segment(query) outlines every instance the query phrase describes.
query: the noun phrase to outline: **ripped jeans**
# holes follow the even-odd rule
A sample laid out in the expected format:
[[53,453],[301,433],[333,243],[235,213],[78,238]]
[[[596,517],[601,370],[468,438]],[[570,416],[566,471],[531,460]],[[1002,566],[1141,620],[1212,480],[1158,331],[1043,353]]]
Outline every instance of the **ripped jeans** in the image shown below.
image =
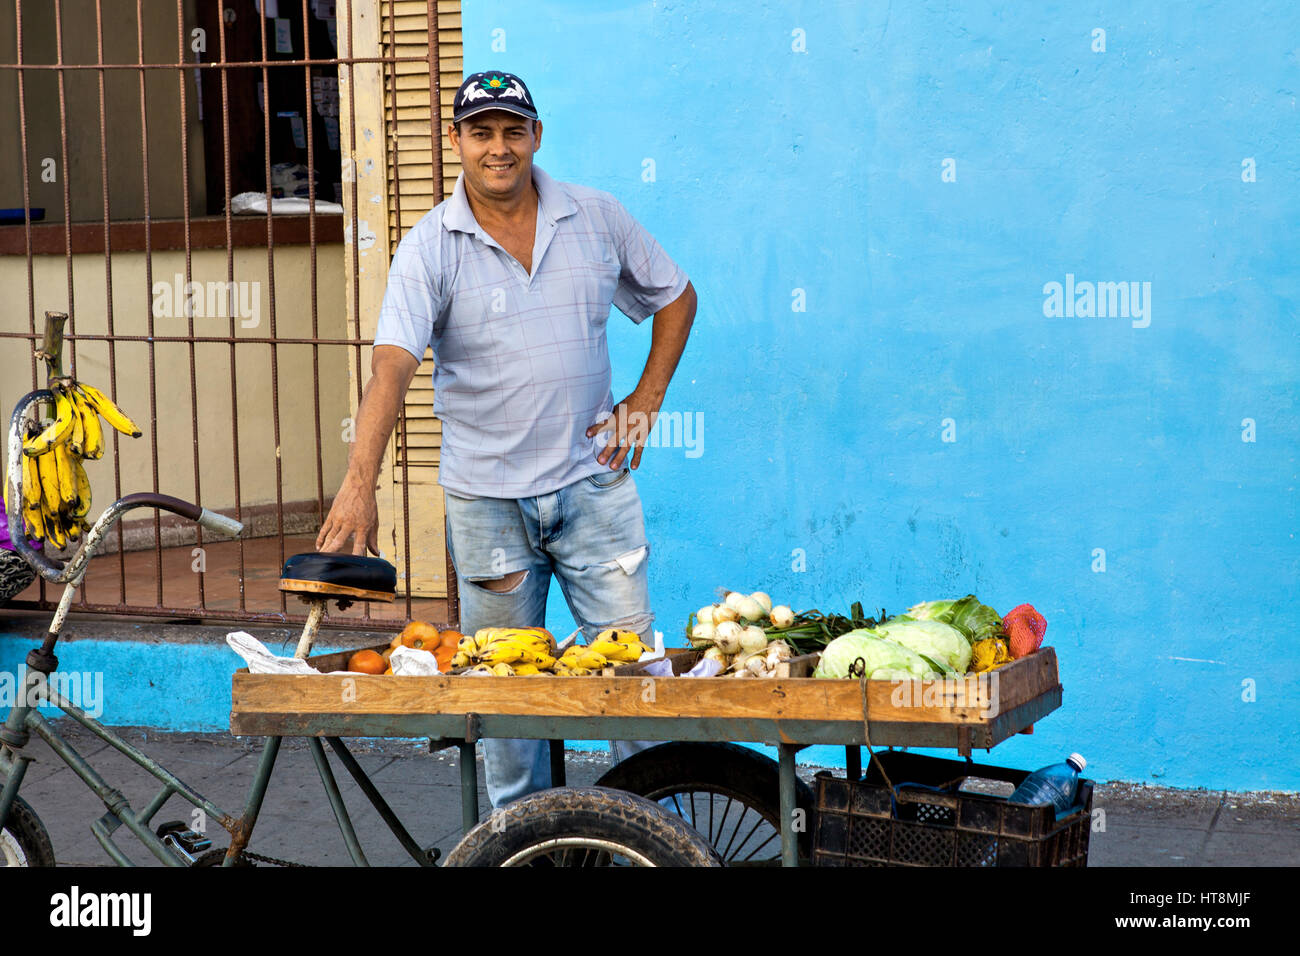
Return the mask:
[[[457,573],[461,631],[467,634],[488,626],[543,626],[551,575],[555,576],[587,643],[604,628],[632,620],[645,643],[653,646],[647,570],[648,548],[640,499],[629,469],[587,477],[549,494],[524,499],[464,498],[445,493],[450,553]],[[548,744],[542,740],[484,739],[487,792],[494,808],[551,785]],[[619,741],[610,743],[615,761],[654,744]],[[523,571],[522,579],[508,591],[491,591],[480,583],[509,577]]]

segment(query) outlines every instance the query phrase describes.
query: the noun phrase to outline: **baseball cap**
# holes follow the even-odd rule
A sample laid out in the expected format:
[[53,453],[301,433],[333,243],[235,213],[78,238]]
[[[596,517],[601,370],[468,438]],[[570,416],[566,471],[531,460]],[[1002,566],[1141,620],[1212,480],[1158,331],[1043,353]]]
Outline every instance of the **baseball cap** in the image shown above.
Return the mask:
[[475,73],[467,77],[458,89],[454,101],[453,123],[457,123],[475,114],[489,110],[506,110],[534,120],[539,118],[530,93],[521,79],[510,73],[490,71]]

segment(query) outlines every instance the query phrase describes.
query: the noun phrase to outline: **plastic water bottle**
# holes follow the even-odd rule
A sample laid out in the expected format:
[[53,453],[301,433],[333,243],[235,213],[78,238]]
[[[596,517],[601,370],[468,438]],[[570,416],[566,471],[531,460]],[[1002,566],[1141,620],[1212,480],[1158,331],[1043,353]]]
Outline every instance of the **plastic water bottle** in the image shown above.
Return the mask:
[[1042,768],[1029,775],[1007,800],[1011,803],[1034,805],[1049,805],[1054,807],[1058,816],[1069,811],[1074,805],[1080,774],[1086,765],[1086,760],[1080,755],[1074,752],[1064,762]]

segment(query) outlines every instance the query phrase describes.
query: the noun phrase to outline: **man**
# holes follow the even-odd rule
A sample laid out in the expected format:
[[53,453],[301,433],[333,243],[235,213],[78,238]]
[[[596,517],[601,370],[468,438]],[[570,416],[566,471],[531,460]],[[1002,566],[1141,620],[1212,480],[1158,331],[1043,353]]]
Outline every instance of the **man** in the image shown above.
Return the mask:
[[[382,454],[427,344],[434,350],[435,413],[443,422],[440,477],[445,493],[451,555],[458,577],[462,630],[469,634],[484,626],[542,626],[552,573],[589,642],[601,629],[618,624],[652,640],[647,575],[648,547],[639,497],[630,472],[636,468],[688,336],[696,308],[695,291],[680,268],[609,193],[556,181],[532,163],[542,139],[542,124],[524,81],[509,73],[475,73],[457,91],[448,137],[464,167],[452,196],[421,219],[401,241],[392,262],[348,473],[317,539],[320,551],[342,550],[353,537],[353,554],[378,553],[375,487]],[[545,742],[489,740],[484,743],[489,795],[494,808],[551,784]],[[651,350],[634,391],[615,406],[605,327],[612,304],[638,324],[653,313]]]

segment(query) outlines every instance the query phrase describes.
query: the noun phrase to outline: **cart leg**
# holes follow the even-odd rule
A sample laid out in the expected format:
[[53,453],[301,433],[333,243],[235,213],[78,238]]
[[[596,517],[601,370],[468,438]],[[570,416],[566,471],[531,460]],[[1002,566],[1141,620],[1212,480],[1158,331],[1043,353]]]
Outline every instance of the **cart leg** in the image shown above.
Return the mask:
[[233,866],[241,851],[248,845],[265,796],[281,742],[281,737],[268,737],[265,741],[264,748],[250,790],[244,813],[240,819],[238,828],[232,831],[232,839],[223,866]]
[[409,855],[418,863],[426,866],[433,865],[433,859],[414,839],[406,829],[355,758],[346,747],[341,738],[329,736],[326,740],[399,842]]
[[795,754],[799,748],[792,744],[780,743],[779,748],[779,790],[781,819],[780,826],[782,845],[782,865],[788,867],[798,866],[798,843],[793,828],[796,803],[795,790],[796,792]]
[[852,781],[856,781],[860,780],[862,775],[861,760],[861,748],[856,745],[846,745],[846,775],[848,780]]
[[312,736],[309,740],[311,752],[329,799],[349,853],[357,866],[369,866],[368,862],[361,848],[327,759],[320,738]]
[[564,740],[550,740],[551,787],[566,787],[566,776],[564,746]]
[[474,741],[463,741],[459,744],[462,797],[462,815],[464,832],[468,833],[479,822],[478,809],[478,789],[476,759],[476,747]]

